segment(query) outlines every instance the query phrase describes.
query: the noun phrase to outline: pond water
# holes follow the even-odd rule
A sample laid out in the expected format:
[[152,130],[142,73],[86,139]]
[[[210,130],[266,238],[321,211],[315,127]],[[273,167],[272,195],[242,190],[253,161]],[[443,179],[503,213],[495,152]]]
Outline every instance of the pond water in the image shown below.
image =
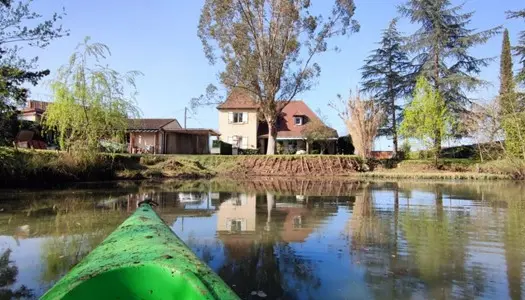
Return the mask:
[[148,195],[161,204],[157,209],[160,215],[200,258],[208,264],[242,299],[258,299],[257,291],[268,299],[520,299],[525,297],[524,269],[525,261],[525,184],[510,182],[434,182],[412,181],[388,182],[348,181],[316,181],[268,179],[255,181],[135,182],[120,182],[73,186],[57,190],[0,191],[0,299],[21,298],[37,298],[65,274],[133,212],[139,201]]

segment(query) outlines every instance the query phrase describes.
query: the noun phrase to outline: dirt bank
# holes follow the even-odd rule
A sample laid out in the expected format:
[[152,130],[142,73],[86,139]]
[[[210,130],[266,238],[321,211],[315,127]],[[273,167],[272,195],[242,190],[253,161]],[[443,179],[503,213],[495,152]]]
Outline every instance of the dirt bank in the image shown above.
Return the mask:
[[244,176],[286,176],[309,177],[332,176],[343,176],[362,171],[363,167],[361,160],[354,156],[248,156],[238,161],[238,167],[223,171],[222,174],[228,174],[235,176],[240,174]]
[[8,188],[37,186],[42,187],[49,187],[60,183],[90,181],[157,179],[171,178],[176,179],[196,179],[217,177],[238,179],[264,177],[308,178],[363,177],[397,179],[395,178],[460,179],[505,179],[514,178],[509,171],[496,172],[494,167],[489,168],[468,162],[445,163],[441,169],[432,168],[429,162],[404,161],[399,164],[390,162],[366,163],[356,156],[332,155],[284,155],[266,156],[256,155],[252,156],[176,155],[152,155],[142,156],[123,154],[112,155],[106,154],[98,154],[87,157],[81,157],[62,152],[29,150],[17,151],[12,148],[0,148],[0,187]]

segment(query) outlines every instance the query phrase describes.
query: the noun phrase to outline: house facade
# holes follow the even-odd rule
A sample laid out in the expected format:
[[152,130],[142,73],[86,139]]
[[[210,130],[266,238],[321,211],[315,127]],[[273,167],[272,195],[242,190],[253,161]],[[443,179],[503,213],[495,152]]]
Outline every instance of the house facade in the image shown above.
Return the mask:
[[128,152],[133,153],[168,154],[210,154],[210,138],[213,136],[220,136],[217,132],[211,129],[193,128],[186,129],[181,127],[180,123],[175,119],[128,119]]
[[[219,131],[221,134],[220,139],[224,142],[232,144],[234,148],[242,149],[257,150],[261,153],[266,153],[269,131],[266,122],[259,117],[258,112],[258,105],[249,93],[235,89],[224,102],[217,107],[219,114]],[[278,152],[287,153],[295,153],[301,150],[312,152],[315,141],[312,146],[307,141],[303,131],[308,124],[315,121],[324,124],[319,118],[308,106],[305,102],[299,100],[289,102],[283,109],[276,123],[277,138],[276,139]],[[333,133],[333,137],[329,138],[329,142],[327,147],[326,152],[332,154],[336,152],[337,131],[331,129]]]
[[258,107],[249,94],[241,91],[234,91],[227,99],[226,101],[217,107],[219,114],[219,132],[221,132],[221,140],[232,145],[237,148],[244,149],[258,149],[258,137],[257,135],[259,126],[258,113]]

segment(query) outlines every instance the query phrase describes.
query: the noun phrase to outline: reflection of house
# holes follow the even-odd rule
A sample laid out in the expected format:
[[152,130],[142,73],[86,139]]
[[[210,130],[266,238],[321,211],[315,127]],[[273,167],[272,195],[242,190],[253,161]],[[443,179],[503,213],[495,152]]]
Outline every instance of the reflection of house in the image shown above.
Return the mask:
[[209,144],[210,136],[218,136],[219,134],[213,130],[192,128],[184,129],[176,119],[130,119],[128,126],[129,139],[128,137],[129,146],[128,151],[132,153],[174,154],[210,154],[210,149]]
[[206,199],[202,196],[204,195],[200,193],[179,193],[178,195],[178,199],[180,203],[199,203]]
[[217,214],[217,231],[236,233],[239,232],[254,232],[256,228],[256,195],[238,194],[228,200],[220,204],[218,213]]
[[[267,124],[259,119],[258,114],[258,105],[248,93],[240,90],[235,90],[229,96],[226,101],[217,107],[219,111],[219,130],[221,133],[221,140],[242,149],[259,149],[260,153],[265,153],[268,137],[268,128]],[[277,141],[286,151],[291,152],[307,149],[304,137],[302,133],[305,127],[309,122],[316,121],[322,122],[314,112],[302,101],[292,101],[283,108],[280,116],[277,121]],[[335,153],[335,141],[337,138],[337,133],[334,129],[333,141],[328,148],[328,153]]]
[[296,207],[295,205],[290,207],[286,207],[285,205],[281,205],[276,209],[281,212],[285,212],[286,214],[281,235],[282,239],[287,242],[301,242],[305,241],[308,236],[313,232],[312,224],[307,224],[306,220],[310,214],[310,209],[303,207]]

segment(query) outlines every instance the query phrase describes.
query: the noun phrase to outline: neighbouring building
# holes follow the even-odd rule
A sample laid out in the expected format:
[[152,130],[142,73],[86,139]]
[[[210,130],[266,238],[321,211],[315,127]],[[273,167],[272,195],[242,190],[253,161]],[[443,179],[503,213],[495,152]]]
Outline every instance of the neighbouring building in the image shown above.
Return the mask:
[[182,128],[179,122],[175,119],[130,119],[128,125],[128,151],[131,153],[171,154],[210,154],[210,138],[213,136],[219,136],[219,133],[211,129],[193,128]]
[[[266,153],[268,137],[268,127],[265,121],[258,117],[258,105],[249,93],[241,90],[234,90],[224,102],[217,107],[219,114],[219,127],[220,137],[222,141],[233,145],[235,148],[257,150],[261,153]],[[295,100],[288,103],[283,109],[276,123],[277,135],[277,142],[285,153],[294,153],[300,150],[310,150],[306,143],[306,140],[302,132],[308,123],[314,121],[321,121],[317,115],[309,108],[305,102],[299,100]],[[333,130],[333,136],[330,140],[327,147],[326,152],[332,154],[336,152],[337,131]]]
[[40,123],[42,116],[46,110],[50,102],[41,101],[33,100],[28,100],[26,106],[20,110],[19,119],[22,120],[30,121],[38,123]]

